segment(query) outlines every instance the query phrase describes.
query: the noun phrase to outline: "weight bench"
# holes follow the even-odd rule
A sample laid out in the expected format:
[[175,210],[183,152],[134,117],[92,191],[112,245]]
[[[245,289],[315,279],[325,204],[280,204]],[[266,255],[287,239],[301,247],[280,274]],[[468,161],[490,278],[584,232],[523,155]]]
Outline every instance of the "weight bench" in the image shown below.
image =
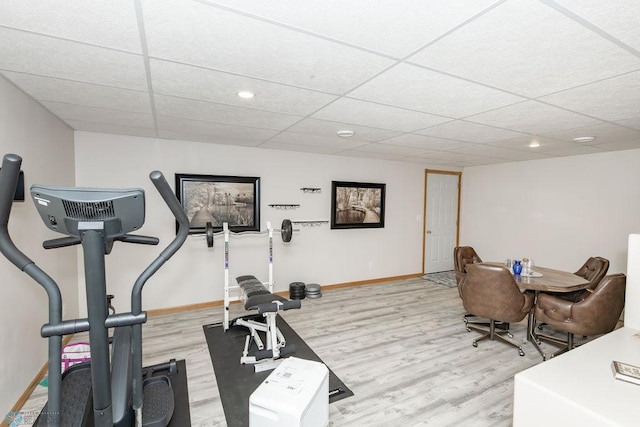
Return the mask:
[[[245,344],[240,364],[254,364],[264,359],[277,359],[282,356],[295,353],[295,346],[291,344],[287,345],[284,336],[277,327],[276,321],[279,310],[300,309],[301,305],[300,300],[289,300],[271,292],[254,275],[246,275],[235,278],[242,293],[245,304],[245,310],[256,310],[258,314],[238,318],[232,321],[231,326],[242,326],[248,328],[250,332],[245,339]],[[252,342],[256,344],[257,350],[253,356],[247,355]],[[259,335],[258,331],[265,332],[266,347]]]

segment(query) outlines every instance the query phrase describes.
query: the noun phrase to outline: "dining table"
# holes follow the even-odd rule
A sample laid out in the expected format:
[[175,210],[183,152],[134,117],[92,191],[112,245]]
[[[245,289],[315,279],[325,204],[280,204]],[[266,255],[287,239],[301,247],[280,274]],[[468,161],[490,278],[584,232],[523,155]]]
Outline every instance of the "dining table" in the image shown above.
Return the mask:
[[[535,318],[535,303],[540,292],[545,292],[564,293],[586,289],[590,283],[587,279],[570,272],[554,269],[536,266],[530,274],[521,274],[517,275],[512,273],[515,281],[521,291],[534,291],[534,306],[529,312],[527,318],[527,341],[531,342],[536,349],[546,361],[547,356],[540,346],[540,342],[535,332],[536,323]],[[505,266],[503,263],[497,263],[491,262],[486,264]]]

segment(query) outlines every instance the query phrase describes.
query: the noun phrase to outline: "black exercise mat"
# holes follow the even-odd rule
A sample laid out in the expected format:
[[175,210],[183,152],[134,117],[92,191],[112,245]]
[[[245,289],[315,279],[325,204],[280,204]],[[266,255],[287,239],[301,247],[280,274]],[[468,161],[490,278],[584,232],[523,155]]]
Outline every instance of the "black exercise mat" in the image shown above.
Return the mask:
[[[177,363],[177,374],[169,377],[174,394],[174,412],[168,427],[176,427],[191,426],[189,403],[189,398],[187,380],[186,365],[185,360],[179,360]],[[158,374],[165,374],[167,373],[162,371]]]
[[[204,331],[216,377],[228,427],[245,427],[249,425],[249,397],[273,370],[254,372],[254,365],[241,365],[240,360],[248,330],[243,327],[232,327],[225,333],[221,323],[202,326]],[[292,328],[286,323],[282,317],[278,317],[277,324],[288,343],[296,345],[296,352],[290,356],[319,362],[323,362],[316,354]],[[352,396],[353,392],[338,378],[329,367],[329,390],[342,390],[329,397],[330,403]]]

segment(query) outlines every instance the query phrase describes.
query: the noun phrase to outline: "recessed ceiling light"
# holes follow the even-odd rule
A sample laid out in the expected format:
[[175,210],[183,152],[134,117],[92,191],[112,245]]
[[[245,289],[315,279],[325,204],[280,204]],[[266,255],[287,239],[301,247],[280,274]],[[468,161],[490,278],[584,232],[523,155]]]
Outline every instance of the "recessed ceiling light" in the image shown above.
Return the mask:
[[595,137],[593,136],[586,136],[582,137],[579,137],[573,138],[573,141],[579,143],[586,143],[591,142],[595,140]]
[[244,90],[238,92],[237,95],[242,98],[247,99],[253,98],[255,96],[253,92]]
[[337,132],[338,137],[347,138],[354,136],[354,131],[350,130],[341,130]]
[[531,141],[528,146],[531,148],[535,148],[540,147],[541,144],[540,143],[538,140],[535,139]]

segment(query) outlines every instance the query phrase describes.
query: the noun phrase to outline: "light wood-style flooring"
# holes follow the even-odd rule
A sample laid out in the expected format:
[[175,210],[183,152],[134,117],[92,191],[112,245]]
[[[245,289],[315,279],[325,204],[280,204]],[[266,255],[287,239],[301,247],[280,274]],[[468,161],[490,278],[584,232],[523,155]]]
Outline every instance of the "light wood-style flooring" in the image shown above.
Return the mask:
[[[512,421],[513,375],[543,361],[531,344],[524,345],[526,356],[520,357],[516,349],[496,341],[482,341],[477,348],[472,347],[472,341],[479,333],[466,331],[462,321],[464,310],[457,290],[420,279],[413,279],[323,291],[322,299],[304,299],[302,309],[283,312],[282,316],[337,375],[351,388],[356,395],[330,405],[330,426],[510,426]],[[191,418],[193,426],[227,426],[202,326],[222,320],[222,306],[174,314],[153,316],[143,328],[145,364],[159,363],[171,358],[186,359],[188,376]],[[38,411],[46,400],[46,388],[38,386],[24,408],[23,412]],[[526,324],[522,322],[511,326],[515,339],[524,343]],[[233,304],[231,318],[244,314],[240,304]],[[73,341],[84,341],[87,337],[77,336]]]

